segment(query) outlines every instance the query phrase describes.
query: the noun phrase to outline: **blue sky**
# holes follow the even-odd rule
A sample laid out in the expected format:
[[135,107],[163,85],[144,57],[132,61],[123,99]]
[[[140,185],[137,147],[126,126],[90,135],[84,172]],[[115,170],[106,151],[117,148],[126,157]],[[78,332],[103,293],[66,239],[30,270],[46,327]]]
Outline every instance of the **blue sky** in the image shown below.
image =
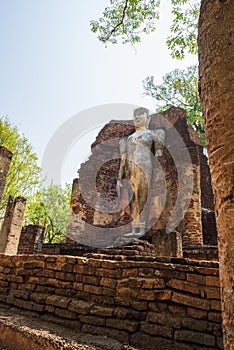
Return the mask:
[[[0,115],[7,115],[11,121],[15,123],[31,142],[40,159],[47,144],[58,127],[75,114],[97,105],[113,103],[126,103],[146,106],[152,109],[155,103],[149,98],[142,98],[142,80],[149,75],[155,75],[159,84],[164,74],[176,68],[182,69],[196,62],[196,57],[189,57],[183,61],[176,61],[171,58],[165,44],[165,39],[169,34],[169,30],[171,18],[168,0],[163,0],[159,30],[151,35],[143,37],[141,44],[136,46],[136,53],[130,45],[118,45],[105,47],[97,39],[95,34],[91,33],[89,23],[91,19],[97,19],[108,2],[107,0],[0,0]],[[74,170],[70,170],[71,178],[75,177]],[[85,149],[84,155],[88,154]],[[69,175],[66,180],[70,181]]]

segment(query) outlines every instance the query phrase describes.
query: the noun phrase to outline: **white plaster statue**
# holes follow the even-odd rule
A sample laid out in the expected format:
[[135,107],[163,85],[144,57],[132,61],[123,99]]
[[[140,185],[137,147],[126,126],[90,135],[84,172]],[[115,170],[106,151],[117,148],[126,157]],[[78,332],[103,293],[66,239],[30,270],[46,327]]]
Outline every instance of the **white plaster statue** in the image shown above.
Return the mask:
[[[117,183],[117,189],[118,195],[123,197],[124,188],[123,182],[121,180],[125,179],[128,180],[132,187],[132,198],[130,201],[130,211],[132,223],[132,232],[124,235],[131,236],[141,236],[148,230],[148,225],[149,203],[146,202],[149,197],[153,171],[152,157],[158,157],[162,156],[165,137],[165,133],[164,129],[149,130],[148,127],[150,119],[149,112],[146,108],[140,107],[134,110],[133,118],[135,129],[134,133],[120,140],[120,155],[121,157],[119,173]],[[131,196],[130,190],[128,191],[129,197]]]

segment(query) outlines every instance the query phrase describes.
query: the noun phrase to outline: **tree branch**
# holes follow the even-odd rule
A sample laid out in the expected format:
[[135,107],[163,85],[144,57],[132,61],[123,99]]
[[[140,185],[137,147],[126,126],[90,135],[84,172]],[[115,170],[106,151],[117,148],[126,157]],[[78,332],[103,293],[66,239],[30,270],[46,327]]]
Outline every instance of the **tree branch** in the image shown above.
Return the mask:
[[129,0],[125,0],[125,4],[123,10],[121,21],[116,25],[114,27],[109,34],[106,39],[107,40],[111,39],[110,38],[117,29],[119,26],[123,25],[123,23],[125,16],[128,5]]

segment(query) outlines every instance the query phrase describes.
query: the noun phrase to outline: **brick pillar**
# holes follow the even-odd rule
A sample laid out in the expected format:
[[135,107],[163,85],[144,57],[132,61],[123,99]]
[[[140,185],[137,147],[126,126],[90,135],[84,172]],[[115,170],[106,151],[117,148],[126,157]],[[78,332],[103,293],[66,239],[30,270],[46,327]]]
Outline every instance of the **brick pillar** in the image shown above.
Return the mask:
[[71,197],[70,208],[71,208],[70,215],[68,223],[68,226],[66,239],[66,243],[73,243],[77,242],[77,238],[79,233],[83,233],[85,228],[85,218],[86,220],[85,214],[83,208],[83,203],[79,202],[80,196],[80,191],[78,179],[77,178],[73,180],[73,184],[71,193]]
[[0,205],[1,203],[3,194],[5,186],[7,174],[8,172],[12,157],[12,153],[9,150],[2,146],[0,146]]
[[181,257],[183,256],[182,247],[182,234],[176,231],[173,231],[168,233],[164,230],[160,229],[156,231],[147,233],[152,237],[152,244],[154,245],[155,249],[155,256],[172,257]]
[[15,200],[13,196],[9,196],[9,198],[2,227],[0,234],[0,253],[7,254],[13,254],[11,255],[17,254],[18,246],[22,225],[24,214],[26,203],[26,199],[23,197],[17,197]]
[[[190,204],[182,222],[183,228],[183,247],[196,246],[203,246],[202,227],[202,219],[201,196],[201,187],[200,164],[199,151],[198,147],[194,147],[190,150],[190,154],[192,162],[192,166],[187,166],[184,170],[187,175],[191,171],[193,174],[193,192],[191,197]],[[185,179],[183,191],[186,198],[187,186]],[[184,176],[186,180],[186,176]],[[183,206],[183,202],[181,205]]]
[[44,227],[39,225],[30,225],[23,227],[21,233],[18,248],[18,254],[36,254],[40,253],[44,242]]

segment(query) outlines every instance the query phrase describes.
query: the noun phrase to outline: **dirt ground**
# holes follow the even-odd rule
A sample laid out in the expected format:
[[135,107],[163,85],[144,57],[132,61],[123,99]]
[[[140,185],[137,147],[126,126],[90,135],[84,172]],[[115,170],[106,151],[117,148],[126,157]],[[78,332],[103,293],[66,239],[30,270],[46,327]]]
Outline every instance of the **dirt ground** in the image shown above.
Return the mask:
[[64,350],[62,349],[71,350],[139,350],[130,346],[122,344],[122,343],[114,339],[104,336],[98,336],[82,333],[76,330],[76,324],[72,321],[68,321],[49,316],[39,316],[34,313],[21,310],[21,309],[8,307],[3,304],[0,304],[0,350],[24,350],[28,348],[31,350],[36,350],[40,349],[47,350]]

